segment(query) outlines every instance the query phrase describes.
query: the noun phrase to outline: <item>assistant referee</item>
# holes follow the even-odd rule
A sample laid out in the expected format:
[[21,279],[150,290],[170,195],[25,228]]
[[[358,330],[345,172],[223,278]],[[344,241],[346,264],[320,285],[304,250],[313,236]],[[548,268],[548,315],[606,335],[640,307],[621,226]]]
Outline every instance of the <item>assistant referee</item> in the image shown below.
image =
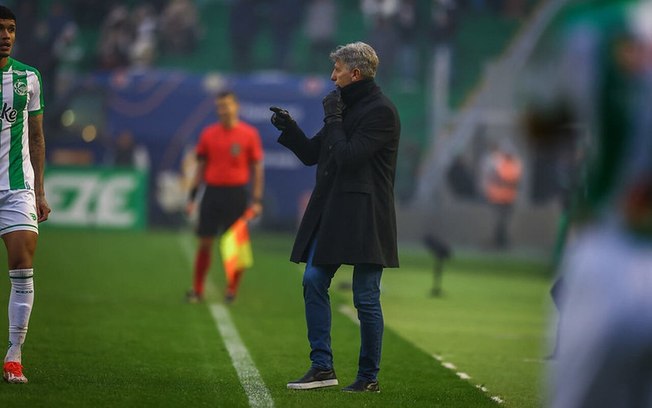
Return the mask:
[[[239,119],[239,105],[236,95],[231,91],[224,91],[217,95],[215,102],[219,122],[207,126],[201,133],[196,149],[198,165],[191,189],[187,210],[189,214],[196,210],[196,199],[199,188],[203,185],[205,189],[199,205],[199,219],[197,230],[199,245],[195,259],[193,288],[187,294],[187,300],[193,304],[203,299],[205,279],[210,266],[213,241],[217,235],[222,233],[250,208],[256,217],[262,213],[262,200],[264,187],[263,154],[261,140],[257,129]],[[244,271],[238,271],[236,278],[226,289],[225,298],[227,302],[234,301],[239,280]],[[253,180],[249,195],[247,187],[253,171]]]

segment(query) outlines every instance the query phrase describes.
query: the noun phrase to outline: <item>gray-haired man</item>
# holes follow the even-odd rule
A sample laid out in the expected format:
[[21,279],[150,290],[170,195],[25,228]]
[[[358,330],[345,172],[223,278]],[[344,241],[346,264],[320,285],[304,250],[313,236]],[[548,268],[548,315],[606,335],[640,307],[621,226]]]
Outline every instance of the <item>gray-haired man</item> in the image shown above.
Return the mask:
[[331,79],[337,87],[324,98],[324,126],[313,138],[307,138],[286,110],[273,107],[272,125],[283,132],[277,141],[292,151],[306,165],[317,165],[316,183],[299,229],[292,252],[291,261],[306,263],[303,281],[305,309],[311,353],[311,369],[301,378],[286,385],[291,389],[313,389],[339,384],[334,371],[331,344],[331,310],[328,291],[333,275],[342,264],[353,265],[353,295],[361,329],[361,344],[356,382],[342,390],[352,392],[379,391],[377,376],[380,365],[383,325],[383,318],[380,303],[380,281],[384,267],[398,267],[394,197],[393,189],[400,132],[400,122],[396,108],[375,83],[374,78],[379,60],[373,48],[361,41],[338,47],[330,56],[334,63]]

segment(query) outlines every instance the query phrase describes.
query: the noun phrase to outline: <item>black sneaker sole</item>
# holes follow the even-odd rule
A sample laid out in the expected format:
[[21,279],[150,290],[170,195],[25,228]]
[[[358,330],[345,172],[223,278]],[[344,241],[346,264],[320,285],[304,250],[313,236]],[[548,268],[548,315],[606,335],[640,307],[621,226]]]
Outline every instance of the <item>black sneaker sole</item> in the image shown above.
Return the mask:
[[288,389],[299,390],[307,390],[335,386],[339,384],[337,379],[328,379],[330,380],[315,381],[303,383],[288,383],[287,386]]
[[342,389],[342,392],[351,393],[363,393],[367,392],[372,393],[380,393],[380,390],[367,390],[369,389],[363,390],[352,390]]

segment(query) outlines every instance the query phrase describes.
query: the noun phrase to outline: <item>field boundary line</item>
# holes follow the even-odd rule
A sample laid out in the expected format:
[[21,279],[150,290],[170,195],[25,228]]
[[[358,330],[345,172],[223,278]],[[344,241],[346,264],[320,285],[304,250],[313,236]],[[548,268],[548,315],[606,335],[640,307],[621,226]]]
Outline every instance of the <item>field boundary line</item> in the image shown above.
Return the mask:
[[[462,380],[469,381],[472,377],[466,373],[457,371],[457,367],[453,363],[445,361],[438,355],[431,355],[437,361],[445,368],[452,371]],[[359,326],[360,324],[355,310],[350,305],[340,304],[338,309],[342,314],[350,319],[355,324]],[[504,404],[504,399],[498,396],[489,394],[489,390],[483,385],[473,385],[478,389],[485,393],[493,401],[499,404]],[[396,332],[402,339],[403,339],[418,349],[425,352],[423,349],[410,340]]]
[[229,311],[224,305],[217,303],[210,303],[210,309],[222,338],[231,358],[234,367],[247,396],[251,407],[273,407],[274,405],[272,398],[246,347],[242,341],[231,319]]
[[[208,306],[219,333],[232,361],[232,364],[248,399],[250,408],[270,408],[274,407],[274,402],[269,391],[262,378],[249,352],[241,338],[231,318],[229,310],[222,304],[216,301],[211,301],[206,303]],[[180,240],[183,251],[187,258],[192,264],[193,254],[193,249],[189,239],[184,235]],[[212,299],[216,298],[218,293],[214,284],[207,278],[206,285],[206,289]]]

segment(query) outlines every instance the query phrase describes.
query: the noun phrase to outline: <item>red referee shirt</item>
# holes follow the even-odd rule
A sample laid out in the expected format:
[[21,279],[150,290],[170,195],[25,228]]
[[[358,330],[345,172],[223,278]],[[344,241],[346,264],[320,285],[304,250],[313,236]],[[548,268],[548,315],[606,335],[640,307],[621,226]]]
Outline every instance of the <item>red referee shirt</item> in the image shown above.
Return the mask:
[[251,165],[263,159],[263,152],[260,137],[256,128],[239,120],[237,125],[230,129],[225,128],[220,122],[206,127],[202,132],[196,150],[197,156],[206,159],[204,178],[206,184],[212,186],[238,186],[245,185],[249,182]]

